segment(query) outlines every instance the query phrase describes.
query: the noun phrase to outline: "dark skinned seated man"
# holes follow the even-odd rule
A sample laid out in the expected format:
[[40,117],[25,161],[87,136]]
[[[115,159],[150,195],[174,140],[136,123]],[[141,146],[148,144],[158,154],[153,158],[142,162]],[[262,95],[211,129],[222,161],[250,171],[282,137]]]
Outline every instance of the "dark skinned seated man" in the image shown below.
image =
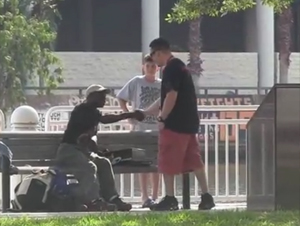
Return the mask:
[[[123,202],[120,198],[115,186],[114,174],[110,160],[95,153],[99,153],[97,145],[93,139],[97,133],[98,123],[108,124],[131,118],[141,121],[144,117],[140,111],[118,114],[120,115],[102,115],[98,108],[104,107],[106,100],[106,96],[110,91],[100,85],[91,85],[86,91],[86,100],[82,103],[75,107],[71,114],[70,118],[61,143],[58,149],[57,156],[57,164],[61,170],[69,174],[73,174],[79,182],[79,188],[74,192],[76,196],[81,204],[88,204],[95,200],[101,200],[100,210],[109,210],[128,211],[132,208],[131,204]],[[116,209],[112,208],[113,205]]]

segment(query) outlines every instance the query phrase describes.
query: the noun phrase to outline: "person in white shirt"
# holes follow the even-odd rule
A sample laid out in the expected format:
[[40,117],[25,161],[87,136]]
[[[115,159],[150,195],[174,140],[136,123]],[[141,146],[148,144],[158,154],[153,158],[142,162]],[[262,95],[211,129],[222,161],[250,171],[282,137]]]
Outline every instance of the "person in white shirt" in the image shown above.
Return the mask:
[[[118,92],[117,97],[119,101],[121,109],[125,112],[129,112],[128,108],[127,103],[132,103],[132,110],[141,109],[146,109],[156,101],[160,96],[161,80],[155,76],[158,69],[157,66],[148,54],[144,59],[143,69],[144,75],[136,76],[126,83],[124,87]],[[140,183],[142,196],[143,208],[151,207],[155,202],[158,197],[159,177],[159,173],[144,173],[139,175],[140,179]],[[154,130],[158,130],[157,120],[155,115],[150,115],[152,116],[148,116],[141,122],[131,119],[128,120],[132,126],[132,130],[137,131]],[[148,194],[148,176],[152,177],[152,197],[150,198]]]

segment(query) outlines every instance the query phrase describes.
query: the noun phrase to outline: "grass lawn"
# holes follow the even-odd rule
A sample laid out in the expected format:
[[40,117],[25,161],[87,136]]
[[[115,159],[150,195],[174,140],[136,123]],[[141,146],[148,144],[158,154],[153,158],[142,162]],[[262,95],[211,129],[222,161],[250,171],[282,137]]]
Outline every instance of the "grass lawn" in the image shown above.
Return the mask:
[[180,211],[181,212],[169,213],[155,213],[133,214],[102,214],[98,216],[88,216],[77,218],[49,218],[45,219],[19,218],[0,218],[0,226],[33,226],[37,225],[44,226],[121,226],[199,226],[266,226],[300,226],[300,212],[281,212],[259,213],[246,212],[220,211],[208,212],[186,211],[188,212]]

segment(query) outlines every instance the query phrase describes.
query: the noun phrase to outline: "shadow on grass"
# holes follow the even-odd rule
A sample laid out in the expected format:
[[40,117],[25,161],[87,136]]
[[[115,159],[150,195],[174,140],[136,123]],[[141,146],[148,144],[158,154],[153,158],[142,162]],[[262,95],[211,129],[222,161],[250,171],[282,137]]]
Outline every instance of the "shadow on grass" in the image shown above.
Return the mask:
[[114,213],[108,214],[102,213],[97,216],[96,215],[90,216],[69,218],[67,217],[61,217],[41,219],[25,218],[0,218],[0,226],[38,226],[36,225],[45,226],[172,226],[176,225],[181,226],[240,226],[300,226],[300,215],[299,211],[291,212],[271,212],[265,213],[243,212],[224,211],[208,212],[184,211],[169,213],[171,212],[160,213],[148,213],[142,214]]

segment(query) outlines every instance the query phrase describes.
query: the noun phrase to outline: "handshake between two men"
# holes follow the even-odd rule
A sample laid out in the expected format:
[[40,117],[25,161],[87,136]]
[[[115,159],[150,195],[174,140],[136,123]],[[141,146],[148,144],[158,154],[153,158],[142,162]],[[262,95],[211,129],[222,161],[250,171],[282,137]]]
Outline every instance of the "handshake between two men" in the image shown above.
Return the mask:
[[[159,111],[160,107],[159,107],[161,102],[159,97],[152,105],[151,104],[148,108],[141,110],[143,109],[138,109],[132,112],[122,113],[123,117],[125,116],[126,119],[130,119],[128,120],[131,121],[131,119],[136,120],[141,122],[142,121],[147,117],[145,116],[151,116],[149,115],[155,116],[160,116]],[[159,128],[162,126],[158,122]],[[125,110],[124,108],[123,110]],[[161,117],[157,117],[159,118]],[[127,108],[126,109],[127,111]]]
[[159,111],[160,107],[159,108],[161,101],[159,97],[152,105],[151,105],[147,108],[143,110],[142,109],[138,109],[132,112],[131,112],[120,114],[126,116],[127,119],[134,119],[138,121],[142,121],[147,117],[145,116],[151,115],[155,116],[154,115],[158,116],[159,115]]
[[136,110],[132,112],[123,113],[125,118],[128,119],[134,119],[138,121],[142,121],[144,120],[146,116],[143,110]]

